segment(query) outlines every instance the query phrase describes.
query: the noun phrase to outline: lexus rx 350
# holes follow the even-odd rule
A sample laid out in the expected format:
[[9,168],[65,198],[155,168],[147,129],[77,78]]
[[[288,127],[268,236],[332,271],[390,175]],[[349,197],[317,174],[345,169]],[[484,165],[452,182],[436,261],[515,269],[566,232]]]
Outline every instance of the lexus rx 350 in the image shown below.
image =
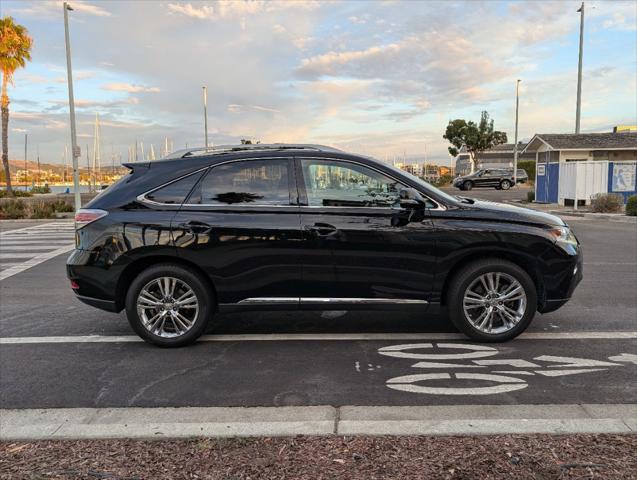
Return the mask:
[[261,309],[421,309],[424,316],[437,313],[443,305],[454,325],[471,338],[483,341],[504,341],[524,332],[536,312],[554,311],[568,301],[583,275],[579,241],[559,217],[518,207],[451,196],[410,175],[385,163],[322,146],[273,144],[175,152],[162,160],[127,164],[130,172],[94,199],[76,215],[76,248],[68,259],[67,273],[79,301],[114,313],[125,309],[132,328],[145,340],[163,346],[179,346],[195,341],[214,319],[216,312]]

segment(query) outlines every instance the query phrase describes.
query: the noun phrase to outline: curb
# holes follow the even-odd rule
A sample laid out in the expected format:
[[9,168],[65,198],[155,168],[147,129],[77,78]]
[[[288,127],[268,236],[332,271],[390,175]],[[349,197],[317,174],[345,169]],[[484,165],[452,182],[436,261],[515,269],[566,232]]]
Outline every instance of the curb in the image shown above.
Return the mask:
[[68,217],[60,217],[45,219],[0,219],[0,226],[4,223],[49,223],[67,220],[73,220],[73,215]]
[[357,406],[251,407],[121,408],[89,408],[1,410],[0,441],[26,441],[64,439],[136,438],[141,439],[208,437],[286,436],[303,435],[470,435],[515,434],[637,433],[637,404],[591,404],[587,405],[483,405],[402,407],[390,406]]
[[628,223],[637,224],[637,217],[629,216],[622,214],[588,213],[590,212],[563,211],[557,210],[549,210],[548,213],[555,215],[559,215],[580,217],[588,219],[603,220],[620,223]]

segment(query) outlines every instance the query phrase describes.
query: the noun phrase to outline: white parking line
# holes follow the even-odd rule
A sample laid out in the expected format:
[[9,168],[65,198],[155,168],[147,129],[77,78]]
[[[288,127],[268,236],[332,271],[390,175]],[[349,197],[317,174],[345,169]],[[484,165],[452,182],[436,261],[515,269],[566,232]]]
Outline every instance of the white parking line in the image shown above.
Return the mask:
[[[230,342],[253,341],[383,341],[406,340],[468,340],[464,335],[451,333],[335,333],[319,333],[315,334],[239,334],[217,335],[204,335],[197,341],[204,342]],[[107,336],[95,335],[87,336],[55,336],[33,337],[0,337],[0,344],[10,345],[29,344],[62,343],[117,343],[140,342],[144,341],[140,337],[133,335]],[[637,331],[608,331],[601,332],[527,332],[516,338],[521,340],[600,339],[637,339]]]
[[398,407],[394,406],[353,406],[251,407],[112,408],[14,409],[0,410],[0,441],[27,441],[52,439],[159,438],[261,436],[318,435],[455,435],[500,434],[634,433],[637,428],[637,406],[633,404],[583,405],[488,405]]
[[0,272],[0,281],[22,272],[59,255],[66,253],[74,249],[74,245],[72,242],[71,244],[60,247],[55,250],[37,255],[30,259],[20,264]]

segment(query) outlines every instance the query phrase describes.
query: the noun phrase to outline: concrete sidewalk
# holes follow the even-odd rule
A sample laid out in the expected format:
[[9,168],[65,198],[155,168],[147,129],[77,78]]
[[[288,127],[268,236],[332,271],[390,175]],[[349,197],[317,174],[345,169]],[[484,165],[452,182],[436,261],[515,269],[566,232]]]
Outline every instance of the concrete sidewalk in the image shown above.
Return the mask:
[[637,433],[637,404],[580,405],[523,405],[405,406],[358,406],[252,407],[124,408],[100,408],[0,410],[0,440],[7,441],[25,440],[131,438],[155,439],[162,438],[315,435],[466,435],[547,433],[554,434],[589,433]]

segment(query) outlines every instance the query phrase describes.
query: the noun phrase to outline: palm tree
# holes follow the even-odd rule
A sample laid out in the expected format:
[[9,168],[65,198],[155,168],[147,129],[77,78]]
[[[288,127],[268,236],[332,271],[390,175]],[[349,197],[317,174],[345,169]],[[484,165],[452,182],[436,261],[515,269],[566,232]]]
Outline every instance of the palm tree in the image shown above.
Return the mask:
[[1,108],[2,132],[2,161],[6,178],[7,190],[10,195],[13,194],[11,183],[8,159],[8,133],[9,111],[9,98],[7,94],[7,89],[8,83],[12,81],[13,74],[17,69],[25,66],[27,60],[31,61],[30,51],[32,47],[33,41],[26,28],[15,23],[12,17],[5,17],[0,20],[0,68],[2,71],[2,87],[0,100]]

